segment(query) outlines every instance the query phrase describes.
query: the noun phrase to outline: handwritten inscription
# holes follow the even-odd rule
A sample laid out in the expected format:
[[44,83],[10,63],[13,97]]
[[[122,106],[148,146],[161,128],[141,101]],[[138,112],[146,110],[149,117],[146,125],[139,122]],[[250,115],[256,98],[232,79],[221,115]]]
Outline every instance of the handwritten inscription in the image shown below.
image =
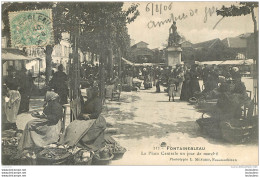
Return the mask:
[[184,20],[189,17],[191,17],[198,14],[198,9],[190,9],[189,12],[180,14],[176,16],[172,13],[171,13],[169,18],[162,21],[154,21],[152,20],[148,22],[147,26],[150,30],[151,29],[155,27],[160,27],[165,24],[170,23],[172,23],[174,21],[179,21]]
[[147,23],[147,27],[150,29],[158,27],[160,27],[166,24],[171,23],[174,21],[180,21],[185,20],[188,18],[189,18],[202,14],[203,19],[202,19],[204,23],[207,23],[208,19],[214,15],[218,9],[218,8],[214,6],[210,7],[206,7],[205,6],[204,11],[200,11],[196,8],[192,9],[190,9],[187,11],[179,14],[175,14],[173,11],[173,5],[172,3],[168,4],[156,3],[147,3],[145,10],[146,12],[151,14],[152,16],[156,15],[160,15],[164,13],[170,13],[169,17],[166,19],[157,21],[151,20]]
[[161,14],[164,12],[170,11],[172,8],[172,3],[171,3],[168,5],[163,4],[159,3],[161,4],[153,3],[148,3],[146,6],[146,12],[151,12],[152,15],[156,14],[154,13]]

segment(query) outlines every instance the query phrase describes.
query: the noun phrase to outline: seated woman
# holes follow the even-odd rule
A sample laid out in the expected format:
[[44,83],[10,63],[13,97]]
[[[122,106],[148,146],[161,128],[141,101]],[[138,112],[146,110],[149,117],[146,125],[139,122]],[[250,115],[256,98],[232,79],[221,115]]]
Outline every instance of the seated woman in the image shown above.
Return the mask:
[[44,106],[43,114],[35,113],[32,114],[32,116],[38,118],[30,121],[26,124],[24,131],[18,146],[18,150],[22,151],[25,150],[35,150],[37,149],[56,142],[58,141],[61,129],[61,119],[63,115],[63,111],[62,107],[59,102],[59,97],[57,93],[53,92],[47,92],[46,97],[46,102]]
[[82,113],[79,118],[80,119],[86,119],[84,120],[91,119],[97,119],[100,114],[102,110],[102,101],[98,96],[98,89],[97,87],[93,87],[91,90],[91,94],[89,95],[88,99],[85,104],[84,104],[82,109]]
[[238,78],[234,78],[232,82],[226,82],[221,84],[219,90],[220,95],[217,103],[217,107],[221,109],[224,113],[228,114],[229,118],[236,118],[240,119],[242,116],[242,107],[247,108],[247,112],[244,116],[244,117],[251,118],[253,115],[254,107],[254,103],[252,99],[247,95],[246,88],[240,77],[236,77]]
[[104,118],[100,115],[102,110],[102,102],[100,98],[98,96],[98,88],[91,90],[93,91],[91,95],[83,106],[82,109],[82,113],[77,119],[70,123],[61,137],[59,144],[63,145],[67,145],[72,147],[75,146],[83,147],[89,150],[95,151],[103,147],[105,142],[104,137],[104,131],[106,128],[106,122]]

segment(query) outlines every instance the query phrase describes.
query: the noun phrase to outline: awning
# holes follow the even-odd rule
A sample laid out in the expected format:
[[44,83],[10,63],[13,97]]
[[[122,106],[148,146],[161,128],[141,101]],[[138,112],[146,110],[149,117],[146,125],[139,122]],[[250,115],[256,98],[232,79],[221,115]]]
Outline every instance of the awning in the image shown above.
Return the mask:
[[136,63],[133,65],[138,66],[153,66],[153,64],[151,63]]
[[254,63],[253,59],[246,59],[248,60],[244,60],[244,64],[247,65],[253,65]]
[[253,60],[252,59],[249,59],[245,60],[227,60],[221,63],[220,65],[249,65],[253,64]]
[[133,63],[128,60],[126,60],[126,59],[122,57],[122,59],[126,64],[130,65],[134,65],[134,63]]
[[163,66],[166,64],[162,63],[135,63],[134,66]]
[[212,65],[218,65],[222,63],[224,61],[205,61],[201,62],[195,61],[196,64],[205,65],[203,64]]
[[244,60],[245,59],[241,60],[234,60],[218,61],[202,61],[204,62],[195,61],[195,64],[205,65],[203,64],[211,65],[215,64],[216,65],[252,65],[253,63],[253,59],[248,59]]
[[37,59],[40,60],[40,58],[32,58],[25,55],[24,52],[18,49],[14,49],[8,48],[10,49],[4,48],[6,49],[2,49],[2,56],[1,56],[3,61],[10,61],[25,60],[33,60]]

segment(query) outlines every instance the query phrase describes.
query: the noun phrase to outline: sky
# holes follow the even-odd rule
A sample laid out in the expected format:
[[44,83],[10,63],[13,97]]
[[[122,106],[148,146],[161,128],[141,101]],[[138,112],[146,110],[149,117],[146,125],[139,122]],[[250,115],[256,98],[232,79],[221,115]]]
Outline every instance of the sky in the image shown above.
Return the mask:
[[[201,42],[217,38],[223,39],[227,37],[234,37],[244,33],[253,32],[253,23],[251,15],[242,16],[236,17],[226,17],[220,21],[218,25],[213,29],[216,24],[222,17],[216,15],[216,8],[220,9],[223,5],[228,6],[232,4],[236,4],[236,2],[164,2],[138,2],[139,4],[138,10],[140,11],[140,14],[135,21],[128,25],[128,32],[131,38],[137,43],[143,41],[149,44],[148,48],[161,48],[163,44],[167,43],[169,33],[169,29],[173,21],[167,23],[167,22],[158,26],[158,22],[164,21],[168,19],[177,18],[176,22],[177,26],[177,30],[179,34],[184,36],[187,40],[193,43]],[[124,7],[126,8],[130,6],[133,2],[125,2]],[[180,20],[178,17],[182,17],[184,12],[185,17]],[[257,20],[258,22],[258,9],[256,12]]]

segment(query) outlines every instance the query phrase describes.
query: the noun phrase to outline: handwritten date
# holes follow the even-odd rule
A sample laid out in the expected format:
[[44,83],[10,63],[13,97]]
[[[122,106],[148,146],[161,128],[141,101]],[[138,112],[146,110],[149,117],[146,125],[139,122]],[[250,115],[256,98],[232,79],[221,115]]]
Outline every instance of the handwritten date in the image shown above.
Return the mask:
[[161,4],[153,3],[148,3],[146,6],[145,10],[147,11],[145,12],[150,12],[153,16],[156,12],[156,14],[162,14],[163,12],[170,11],[172,8],[172,3],[171,3],[168,5],[164,5],[160,3]]

